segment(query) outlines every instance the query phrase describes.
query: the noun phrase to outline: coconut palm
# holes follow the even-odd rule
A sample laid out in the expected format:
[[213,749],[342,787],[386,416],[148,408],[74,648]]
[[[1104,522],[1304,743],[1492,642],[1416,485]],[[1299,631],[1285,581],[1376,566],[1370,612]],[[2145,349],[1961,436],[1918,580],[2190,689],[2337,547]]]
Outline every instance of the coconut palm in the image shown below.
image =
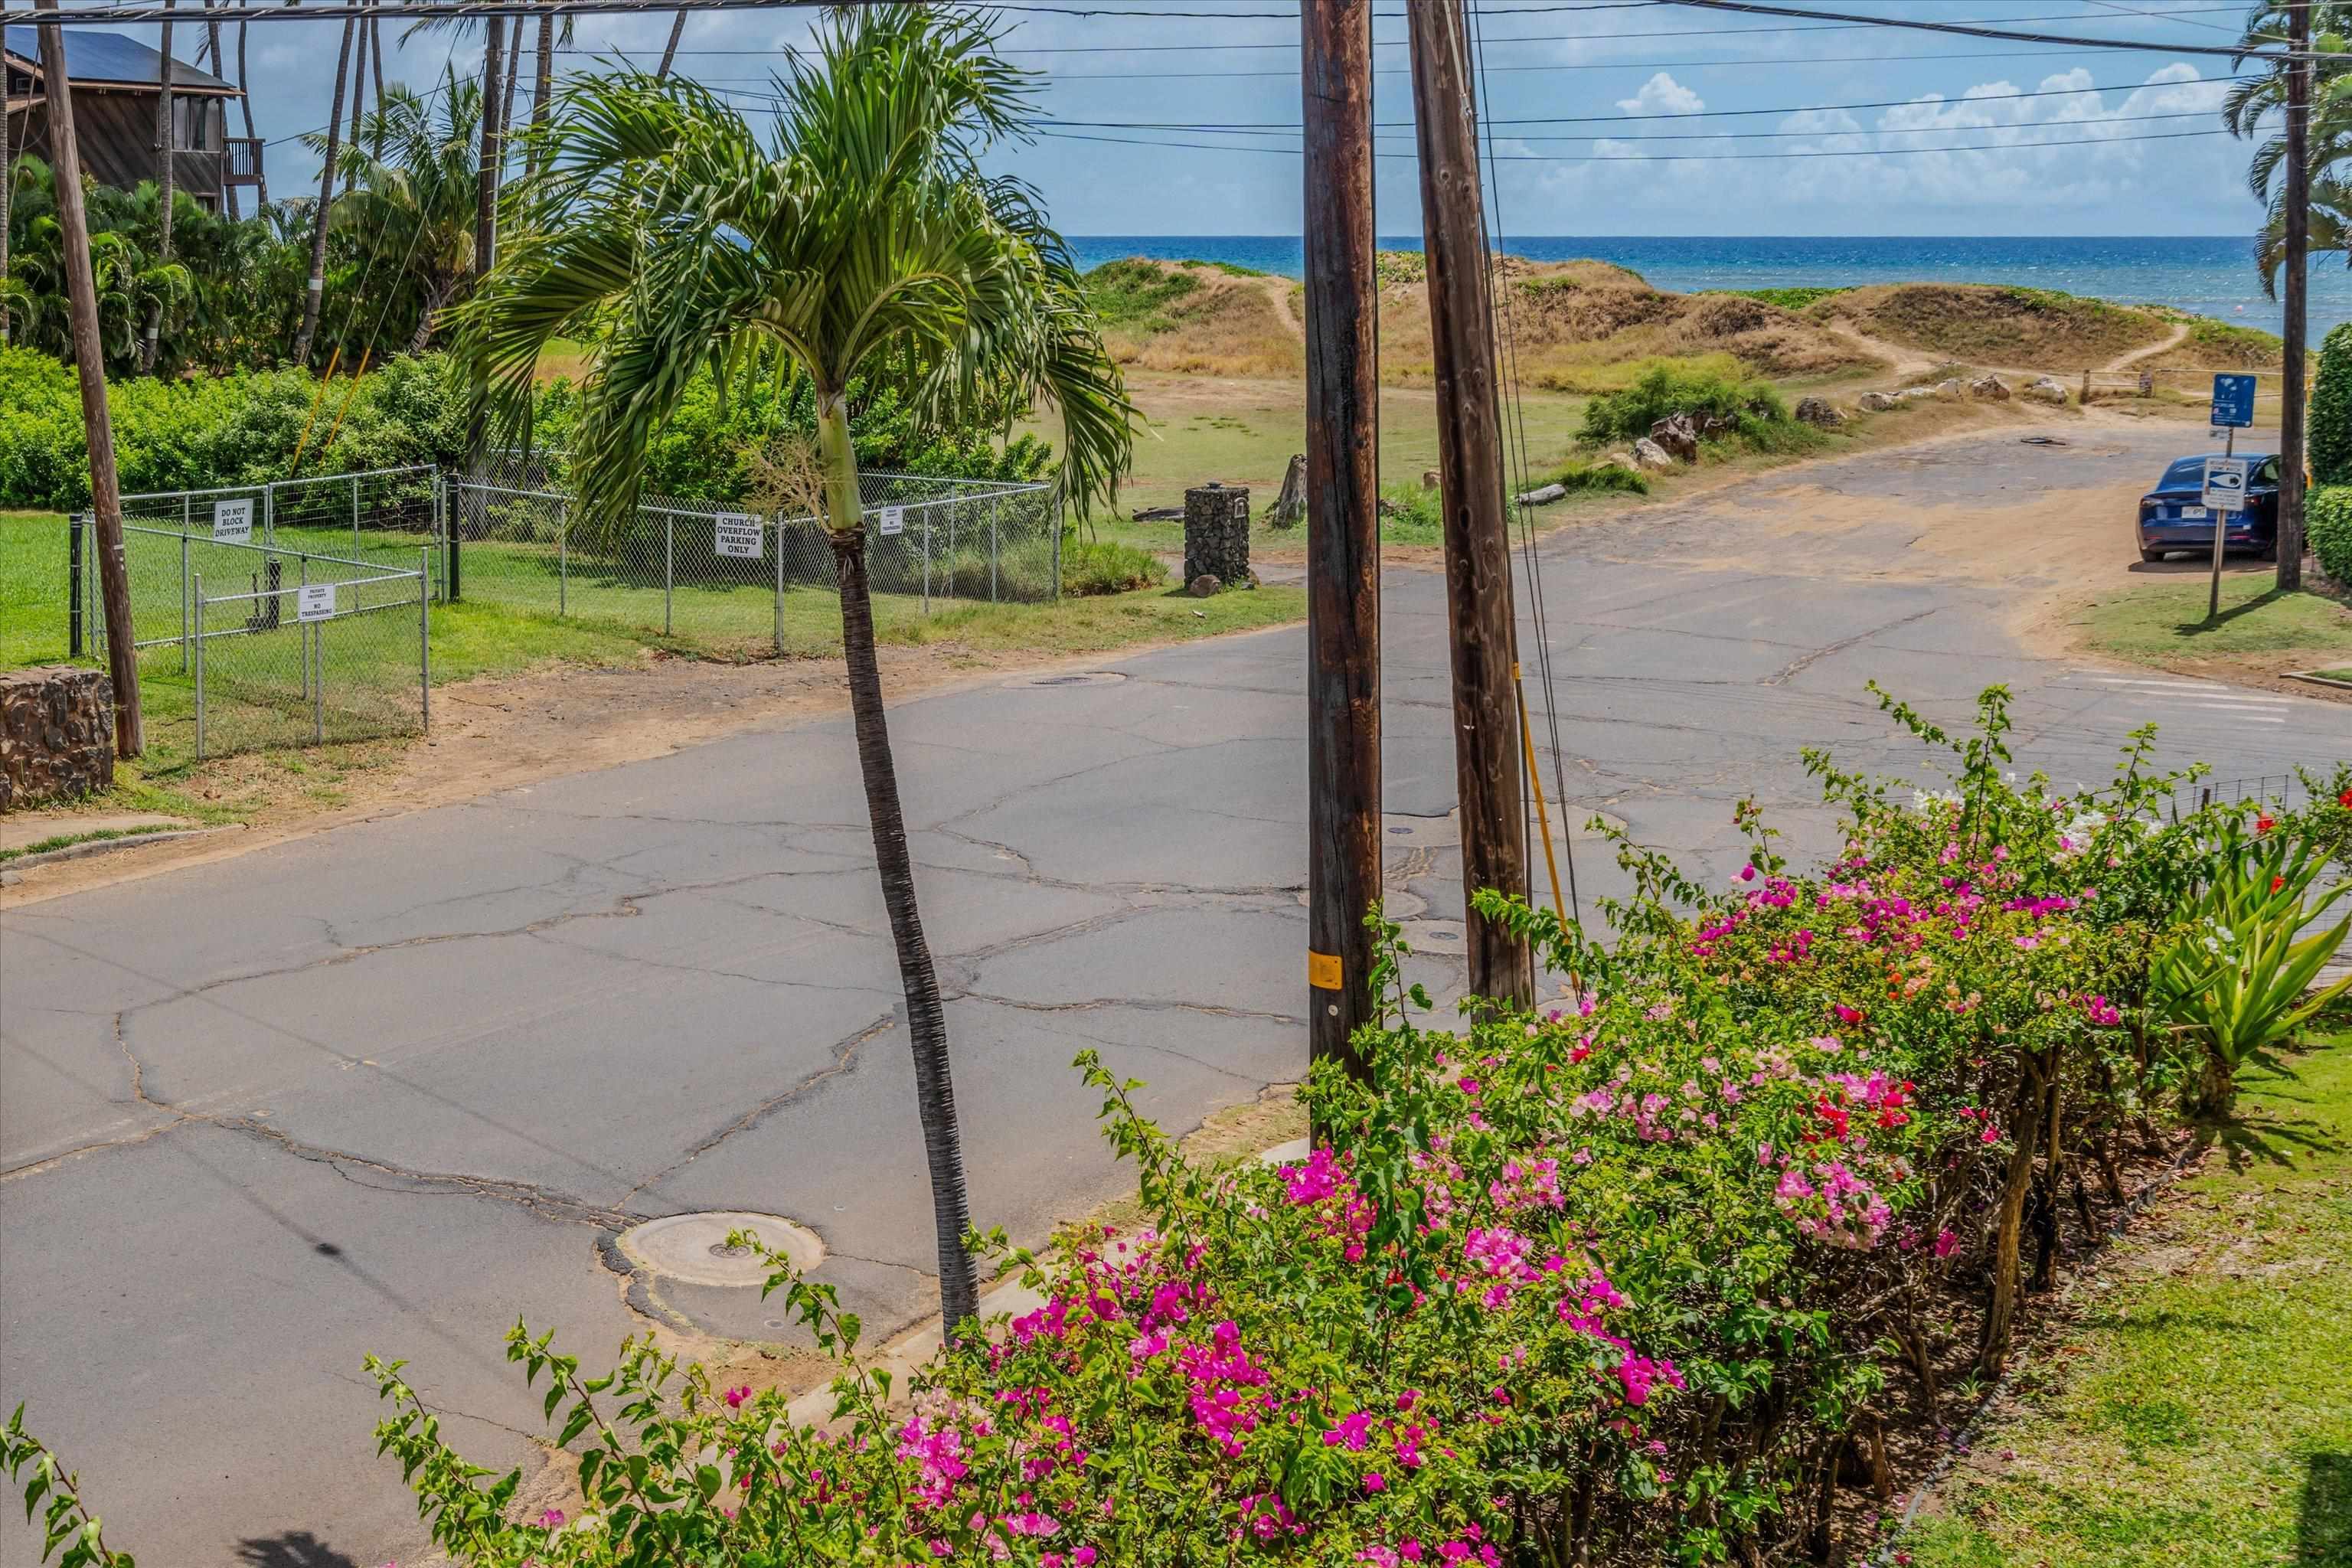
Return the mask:
[[630,73],[582,79],[561,98],[537,181],[527,182],[494,271],[460,313],[459,354],[511,434],[527,434],[537,357],[556,338],[599,339],[572,449],[582,528],[616,533],[637,502],[646,445],[698,374],[715,374],[722,387],[763,375],[804,375],[814,389],[826,519],[836,567],[853,717],[880,880],[899,966],[934,1205],[944,1328],[952,1334],[976,1299],[943,1005],[919,916],[877,659],[850,391],[862,374],[913,365],[926,416],[945,426],[1002,409],[1008,395],[1057,408],[1065,434],[1060,484],[1076,509],[1114,491],[1130,459],[1133,410],[1083,297],[1076,265],[1023,184],[981,172],[982,151],[1027,131],[1033,79],[996,58],[992,18],[893,4],[834,13],[821,25],[818,58],[775,83],[780,107],[768,140],[697,84]]
[[[2352,213],[2346,205],[2352,188],[2338,169],[2352,171],[2352,54],[2347,53],[2347,35],[2352,35],[2352,0],[2261,0],[2249,14],[2235,66],[2262,54],[2277,55],[2289,33],[2289,5],[2307,6],[2313,34],[2312,95],[2306,142],[2310,181],[2309,249],[2342,252],[2352,266],[2347,239]],[[2248,187],[2269,208],[2265,224],[2257,237],[2257,260],[2266,293],[2274,298],[2284,257],[2284,164],[2286,153],[2284,117],[2288,97],[2286,68],[2274,63],[2268,71],[2237,80],[2224,98],[2222,114],[2229,131],[2243,139],[2264,136],[2249,164]]]
[[[429,100],[401,83],[391,83],[339,154],[345,192],[331,213],[331,226],[354,235],[367,261],[364,271],[382,290],[415,290],[415,300],[399,299],[403,324],[415,312],[407,340],[410,353],[422,353],[429,344],[444,310],[473,273],[479,170],[478,149],[481,103],[480,84],[450,69]],[[362,301],[362,314],[383,315],[391,302]],[[315,151],[324,148],[322,133],[305,138]]]

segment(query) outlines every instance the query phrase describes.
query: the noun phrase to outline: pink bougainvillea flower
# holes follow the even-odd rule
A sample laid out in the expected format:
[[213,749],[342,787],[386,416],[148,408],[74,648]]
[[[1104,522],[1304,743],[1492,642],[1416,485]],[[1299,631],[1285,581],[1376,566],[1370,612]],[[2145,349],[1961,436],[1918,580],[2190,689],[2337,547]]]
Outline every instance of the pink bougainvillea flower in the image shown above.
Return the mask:
[[543,1511],[539,1521],[542,1527],[551,1530],[560,1528],[565,1523],[566,1516],[562,1510],[551,1508]]
[[1958,1248],[1958,1239],[1954,1232],[1948,1228],[1939,1231],[1934,1244],[1934,1256],[1939,1259],[1948,1258]]
[[752,1390],[747,1385],[729,1389],[723,1394],[723,1398],[730,1409],[738,1409],[751,1397]]
[[1363,1482],[1365,1490],[1369,1493],[1379,1493],[1386,1489],[1385,1479],[1380,1472],[1374,1471],[1366,1473]]

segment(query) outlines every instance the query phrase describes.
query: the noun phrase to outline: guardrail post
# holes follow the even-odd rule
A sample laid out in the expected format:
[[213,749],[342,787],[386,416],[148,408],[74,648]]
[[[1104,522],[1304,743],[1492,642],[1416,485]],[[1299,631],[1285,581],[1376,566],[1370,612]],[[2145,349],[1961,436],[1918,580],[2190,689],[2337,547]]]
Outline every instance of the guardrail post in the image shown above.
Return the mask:
[[429,550],[421,548],[418,583],[420,619],[420,702],[422,727],[428,733],[430,722],[429,674]]
[[84,579],[85,531],[89,525],[87,514],[73,514],[68,521],[68,642],[69,657],[78,659],[83,656],[85,596]]
[[674,588],[674,548],[675,513],[666,508],[663,513],[665,522],[665,637],[672,635],[672,620]]
[[196,634],[194,648],[194,758],[199,762],[204,760],[205,746],[205,674],[204,602],[201,591],[201,574],[193,576],[193,591],[196,622]]

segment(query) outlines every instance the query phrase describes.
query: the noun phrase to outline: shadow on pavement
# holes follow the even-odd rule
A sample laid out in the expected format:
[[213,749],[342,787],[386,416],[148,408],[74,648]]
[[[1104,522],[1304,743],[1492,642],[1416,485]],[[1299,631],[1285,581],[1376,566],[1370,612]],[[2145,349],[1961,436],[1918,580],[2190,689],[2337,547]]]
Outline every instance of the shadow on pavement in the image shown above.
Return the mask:
[[292,1531],[273,1537],[246,1539],[237,1544],[236,1560],[254,1568],[361,1568],[355,1559],[325,1544],[308,1531]]

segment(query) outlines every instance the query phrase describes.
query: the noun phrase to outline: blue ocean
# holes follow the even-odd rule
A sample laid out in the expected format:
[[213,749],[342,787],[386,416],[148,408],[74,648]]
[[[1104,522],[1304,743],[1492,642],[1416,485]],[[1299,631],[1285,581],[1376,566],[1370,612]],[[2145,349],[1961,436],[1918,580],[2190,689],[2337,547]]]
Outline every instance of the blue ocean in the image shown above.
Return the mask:
[[[2283,326],[2282,307],[2263,294],[2247,236],[2200,237],[1546,237],[1509,238],[1502,248],[1541,261],[1591,258],[1631,268],[1656,287],[1682,293],[1703,289],[1931,281],[2005,284],[2046,289],[2130,304],[2162,304],[2278,333]],[[1302,274],[1302,241],[1290,236],[1086,236],[1070,241],[1083,267],[1126,257],[1221,261],[1293,277]],[[2309,309],[2310,342],[2352,317],[2352,272],[2339,254],[2322,254],[2312,268]],[[1418,235],[1382,238],[1382,248],[1418,251],[1423,242]]]

